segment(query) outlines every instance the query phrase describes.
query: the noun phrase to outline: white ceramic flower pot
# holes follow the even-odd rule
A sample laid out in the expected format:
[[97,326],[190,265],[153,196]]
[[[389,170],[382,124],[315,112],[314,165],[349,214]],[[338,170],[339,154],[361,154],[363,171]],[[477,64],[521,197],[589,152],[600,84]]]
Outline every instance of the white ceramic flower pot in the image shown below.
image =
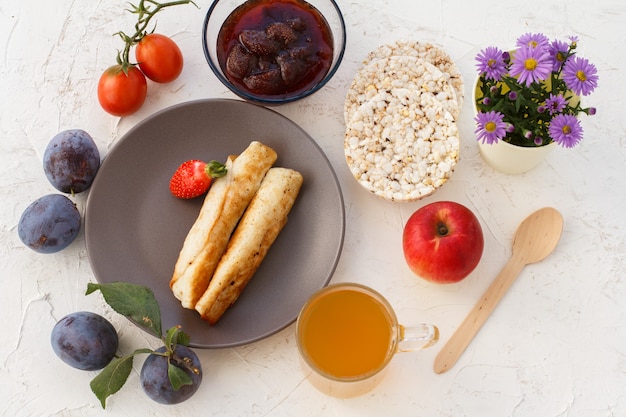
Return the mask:
[[522,147],[510,144],[500,140],[497,144],[486,144],[478,143],[481,156],[486,163],[497,171],[507,174],[520,174],[531,170],[541,163],[546,157],[557,145],[553,142],[547,145],[539,147]]
[[[484,161],[491,167],[500,172],[507,174],[519,174],[527,172],[539,165],[546,157],[557,145],[555,142],[539,147],[525,147],[513,145],[501,140],[494,144],[485,144],[478,142],[480,154]],[[474,84],[472,94],[474,112],[477,114],[476,102],[477,96],[480,92],[478,85],[478,77]]]

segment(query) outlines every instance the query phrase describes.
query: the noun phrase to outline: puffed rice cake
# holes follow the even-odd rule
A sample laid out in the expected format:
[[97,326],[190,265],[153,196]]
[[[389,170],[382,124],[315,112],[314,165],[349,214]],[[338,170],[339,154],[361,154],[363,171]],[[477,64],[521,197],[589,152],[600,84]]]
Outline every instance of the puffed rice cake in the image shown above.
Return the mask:
[[455,64],[443,59],[438,59],[439,68],[428,60],[448,56],[431,45],[405,42],[382,46],[370,53],[355,76],[346,97],[344,109],[346,128],[344,145],[346,160],[353,175],[363,187],[378,196],[391,201],[415,201],[431,194],[448,180],[459,159],[460,142],[456,123],[460,110],[458,87],[462,91],[462,80],[457,72],[452,80],[449,73],[439,69],[445,64],[448,69]]
[[398,40],[390,44],[382,45],[374,51],[370,52],[367,59],[376,59],[395,55],[400,56],[413,56],[421,58],[434,65],[448,77],[450,82],[456,93],[457,99],[460,107],[462,107],[464,99],[464,86],[463,79],[459,70],[455,63],[444,50],[427,42],[423,42],[406,40]]

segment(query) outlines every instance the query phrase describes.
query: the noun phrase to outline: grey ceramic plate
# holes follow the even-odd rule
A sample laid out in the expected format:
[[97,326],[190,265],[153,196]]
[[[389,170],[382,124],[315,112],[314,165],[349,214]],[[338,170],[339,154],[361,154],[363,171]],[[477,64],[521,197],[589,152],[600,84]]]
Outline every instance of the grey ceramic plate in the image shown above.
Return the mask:
[[[140,123],[126,134],[105,158],[90,191],[85,216],[86,243],[91,265],[97,280],[102,283],[121,281],[148,286],[153,290],[160,305],[164,330],[179,323],[191,337],[191,346],[201,348],[217,348],[241,345],[264,338],[284,328],[294,321],[302,305],[311,294],[328,283],[334,272],[342,249],[345,224],[345,214],[341,190],[334,171],[324,153],[310,136],[290,120],[271,110],[240,101],[210,99],[185,103],[163,110]],[[302,173],[304,181],[300,194],[289,216],[289,220],[256,273],[238,300],[213,327],[201,320],[195,311],[183,309],[169,289],[169,281],[182,244],[201,207],[202,199],[182,200],[173,197],[168,190],[169,179],[179,164],[188,159],[225,160],[228,155],[240,153],[253,140],[258,140],[276,150],[278,159],[275,165],[296,169]]]

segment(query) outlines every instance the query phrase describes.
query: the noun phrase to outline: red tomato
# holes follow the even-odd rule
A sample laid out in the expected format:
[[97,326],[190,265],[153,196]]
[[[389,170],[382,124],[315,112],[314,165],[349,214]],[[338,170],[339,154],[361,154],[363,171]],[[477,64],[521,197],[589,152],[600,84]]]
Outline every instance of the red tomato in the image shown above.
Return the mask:
[[144,103],[147,93],[147,83],[144,74],[137,67],[133,66],[129,67],[128,74],[124,73],[121,65],[117,64],[106,69],[99,80],[97,92],[100,104],[105,111],[115,116],[127,116],[137,111]]
[[144,36],[135,47],[135,57],[142,72],[151,80],[160,83],[167,83],[176,79],[182,71],[183,65],[183,56],[177,44],[168,37],[163,35],[153,33]]

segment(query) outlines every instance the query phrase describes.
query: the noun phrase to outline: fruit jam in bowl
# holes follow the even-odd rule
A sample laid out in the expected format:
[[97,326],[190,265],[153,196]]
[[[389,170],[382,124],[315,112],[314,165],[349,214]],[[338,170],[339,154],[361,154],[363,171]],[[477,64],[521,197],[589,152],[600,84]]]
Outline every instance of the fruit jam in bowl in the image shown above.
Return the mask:
[[308,96],[319,90],[332,78],[342,61],[346,44],[345,22],[338,6],[334,0],[229,0],[215,0],[208,10],[203,27],[203,47],[208,64],[218,79],[234,93],[248,102],[264,105],[279,105],[295,101]]

